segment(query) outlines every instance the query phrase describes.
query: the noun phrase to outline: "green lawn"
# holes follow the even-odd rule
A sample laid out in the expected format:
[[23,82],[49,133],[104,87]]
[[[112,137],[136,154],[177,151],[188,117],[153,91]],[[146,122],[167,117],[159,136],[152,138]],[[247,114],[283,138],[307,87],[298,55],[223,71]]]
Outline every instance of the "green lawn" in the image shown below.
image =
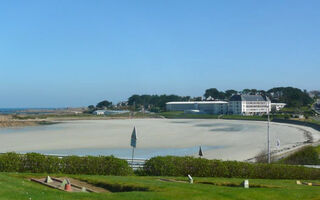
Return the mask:
[[[150,191],[119,192],[105,193],[71,193],[60,191],[46,187],[37,183],[32,182],[27,179],[30,177],[45,176],[38,174],[0,173],[0,199],[36,200],[37,199],[60,200],[111,199],[163,199],[167,200],[174,199],[195,199],[199,200],[208,199],[257,199],[261,200],[266,199],[320,199],[320,186],[295,185],[295,180],[266,180],[250,179],[250,185],[263,186],[267,188],[255,188],[245,189],[240,187],[218,186],[216,185],[225,185],[240,184],[243,179],[209,178],[194,178],[195,184],[169,182],[159,181],[160,177],[141,177],[131,176],[127,177],[111,176],[68,175],[68,177],[72,177],[87,181],[91,183],[110,186],[116,188],[120,188],[124,186],[139,188],[146,188]],[[185,177],[181,177],[176,180],[187,180]],[[198,182],[207,182],[212,184],[201,184]]]

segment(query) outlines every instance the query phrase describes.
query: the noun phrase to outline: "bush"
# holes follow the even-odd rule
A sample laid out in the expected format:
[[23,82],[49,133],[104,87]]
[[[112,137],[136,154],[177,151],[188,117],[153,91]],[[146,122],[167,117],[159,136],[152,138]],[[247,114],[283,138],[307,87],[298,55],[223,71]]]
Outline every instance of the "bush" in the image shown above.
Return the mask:
[[10,153],[0,154],[0,171],[5,172],[21,172],[44,173],[55,173],[78,174],[85,174],[108,175],[129,175],[134,173],[128,164],[127,161],[110,156],[101,156],[97,157],[91,156],[83,157],[73,156],[69,156],[61,158],[54,156],[46,156],[41,154],[35,153],[19,154],[10,152]]
[[7,172],[19,172],[22,165],[22,162],[21,155],[11,152],[9,153],[1,154],[0,157],[0,171]]
[[280,163],[288,164],[301,165],[315,165],[320,164],[319,156],[318,153],[315,148],[311,146],[307,146],[294,153],[286,158],[280,161]]
[[[258,163],[268,163],[268,152],[267,150],[263,150],[259,152],[255,157],[255,162]],[[270,160],[271,164],[273,162],[275,162],[276,158],[271,154],[270,155]]]
[[263,164],[261,163],[255,164],[243,162],[231,161],[209,160],[201,158],[185,157],[166,156],[164,157],[155,157],[145,162],[144,172],[140,172],[140,174],[152,176],[186,176],[189,174],[196,177],[211,177],[244,178],[280,179],[320,179],[320,169],[316,169],[297,166],[293,166],[281,164]]

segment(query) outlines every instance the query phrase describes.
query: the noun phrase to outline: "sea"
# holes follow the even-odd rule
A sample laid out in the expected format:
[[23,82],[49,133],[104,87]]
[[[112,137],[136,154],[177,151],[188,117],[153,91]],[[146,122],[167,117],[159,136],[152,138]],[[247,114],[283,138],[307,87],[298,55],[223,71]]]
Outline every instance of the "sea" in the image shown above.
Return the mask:
[[[0,114],[24,114],[28,113],[29,114],[36,114],[41,113],[43,114],[48,113],[52,113],[49,111],[54,111],[63,108],[0,108]],[[48,112],[45,112],[46,111]]]

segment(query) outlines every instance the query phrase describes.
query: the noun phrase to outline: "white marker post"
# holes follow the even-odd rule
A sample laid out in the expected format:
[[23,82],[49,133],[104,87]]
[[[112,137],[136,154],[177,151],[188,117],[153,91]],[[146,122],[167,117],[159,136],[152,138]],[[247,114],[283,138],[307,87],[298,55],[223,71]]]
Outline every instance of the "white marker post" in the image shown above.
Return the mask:
[[189,183],[192,184],[193,184],[193,179],[189,173],[188,175]]
[[130,144],[132,148],[132,161],[131,165],[133,165],[130,167],[133,167],[134,150],[136,148],[137,138],[137,132],[135,127],[135,125],[132,133],[131,136],[131,144]]

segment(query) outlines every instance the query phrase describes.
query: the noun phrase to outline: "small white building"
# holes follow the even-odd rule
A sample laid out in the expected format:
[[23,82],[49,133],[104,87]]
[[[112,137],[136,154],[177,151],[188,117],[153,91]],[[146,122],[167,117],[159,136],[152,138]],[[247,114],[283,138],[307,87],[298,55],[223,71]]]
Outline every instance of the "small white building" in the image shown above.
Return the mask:
[[233,95],[230,99],[228,108],[229,114],[244,115],[260,115],[269,113],[271,110],[271,102],[269,98],[265,96],[259,95]]
[[228,102],[222,101],[191,101],[187,102],[170,102],[166,103],[166,110],[169,111],[181,111],[200,110],[198,111],[202,113],[215,114],[226,114],[228,111]]
[[112,115],[121,114],[128,113],[131,111],[127,110],[97,110],[92,113],[95,115]]
[[279,111],[287,105],[284,103],[271,103],[271,110],[274,111]]
[[104,115],[105,114],[105,110],[97,110],[92,113],[95,115]]

